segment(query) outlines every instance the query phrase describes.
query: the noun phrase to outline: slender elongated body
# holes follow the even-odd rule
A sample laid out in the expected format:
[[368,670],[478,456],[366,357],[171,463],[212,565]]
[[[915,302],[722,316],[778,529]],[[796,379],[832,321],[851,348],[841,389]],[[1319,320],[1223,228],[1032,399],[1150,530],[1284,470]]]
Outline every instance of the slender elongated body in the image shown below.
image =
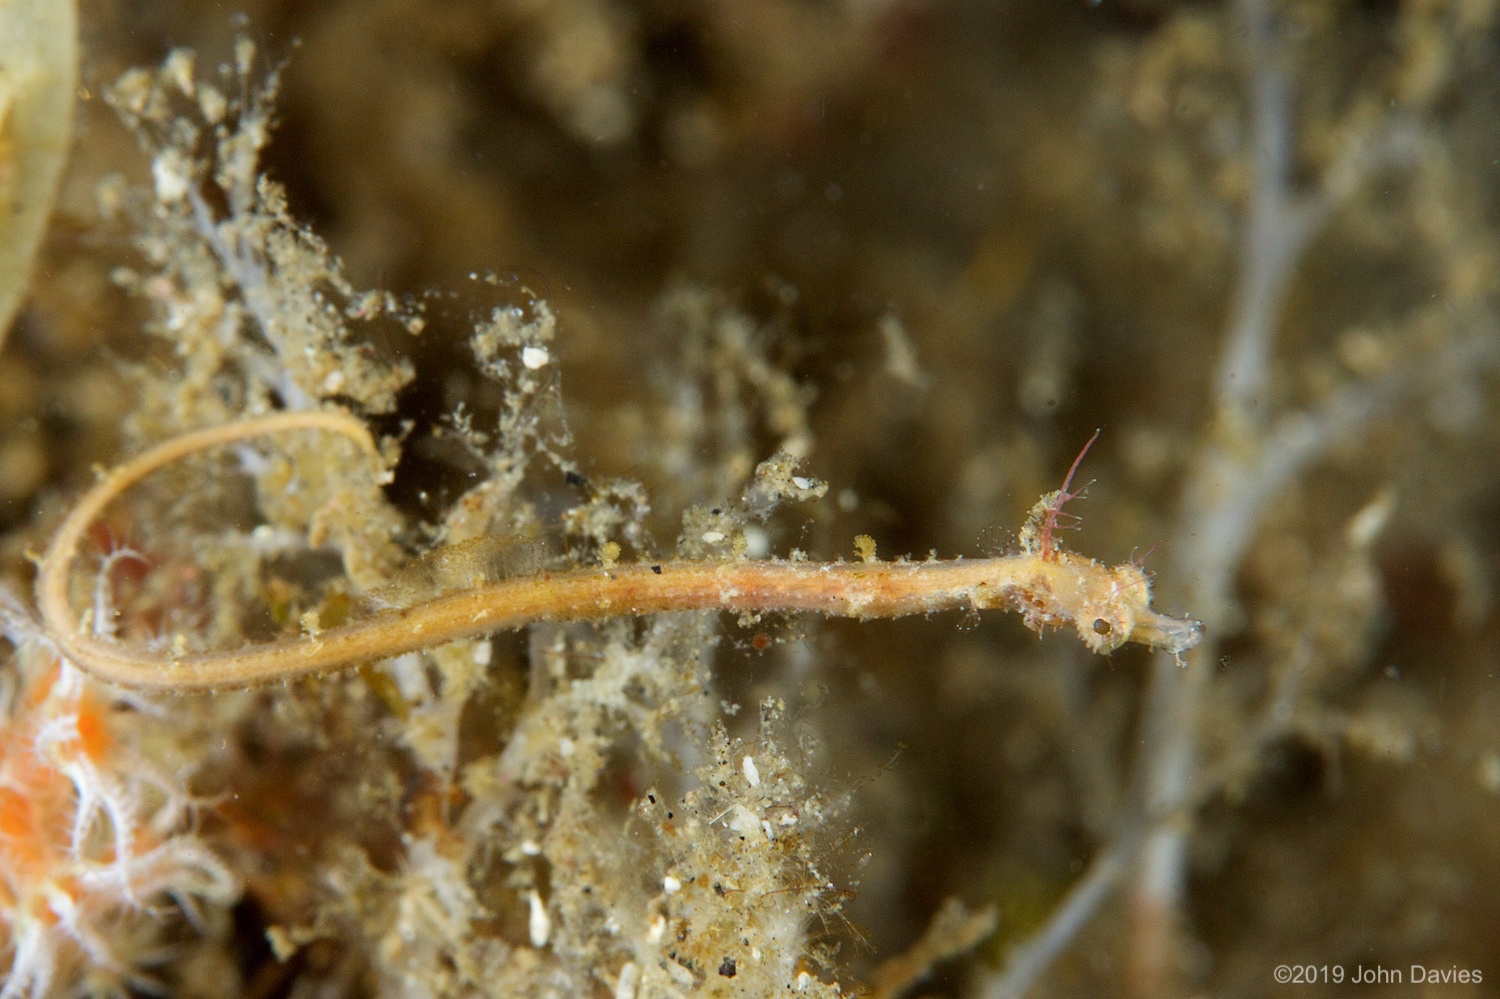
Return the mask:
[[353,623],[304,636],[221,652],[158,655],[101,636],[81,624],[67,597],[72,567],[86,529],[113,499],[152,471],[196,451],[271,432],[318,430],[342,434],[378,455],[364,424],[341,412],[276,413],[185,435],[152,448],[111,472],[82,498],[60,526],[39,565],[37,596],[44,627],[63,656],[101,679],[142,690],[197,691],[243,686],[338,670],[466,638],[541,621],[590,619],[691,610],[806,611],[862,619],[996,608],[1020,611],[1028,627],[1071,626],[1094,652],[1109,652],[1130,640],[1180,653],[1196,644],[1202,631],[1196,622],[1167,617],[1151,610],[1149,578],[1135,565],[1108,566],[1049,546],[1008,556],[972,560],[821,563],[777,560],[679,561],[535,572],[448,592],[409,606],[386,608]]

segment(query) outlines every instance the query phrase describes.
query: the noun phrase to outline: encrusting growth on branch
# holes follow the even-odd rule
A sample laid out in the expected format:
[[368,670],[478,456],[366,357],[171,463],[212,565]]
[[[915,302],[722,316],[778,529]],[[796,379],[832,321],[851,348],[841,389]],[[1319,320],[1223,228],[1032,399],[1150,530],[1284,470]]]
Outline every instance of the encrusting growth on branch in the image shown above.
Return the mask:
[[[316,430],[345,436],[367,451],[379,477],[385,468],[373,438],[358,419],[339,411],[308,411],[260,416],[180,436],[149,449],[110,472],[83,497],[63,521],[38,565],[37,598],[44,627],[60,654],[102,680],[137,689],[186,692],[246,686],[338,670],[533,622],[589,619],[695,610],[812,611],[864,620],[954,610],[1006,609],[1020,612],[1029,628],[1072,626],[1090,650],[1105,654],[1130,641],[1180,654],[1198,643],[1202,627],[1195,621],[1168,617],[1151,610],[1149,579],[1137,565],[1112,566],[1056,549],[1050,534],[1069,487],[1039,503],[1044,545],[1024,545],[1021,553],[985,559],[836,563],[770,560],[672,561],[536,572],[448,592],[412,606],[388,608],[363,619],[314,634],[221,652],[160,655],[105,638],[78,617],[69,598],[72,567],[87,529],[113,500],[152,472],[190,454],[269,433]],[[1036,536],[1040,516],[1035,509],[1022,539]]]

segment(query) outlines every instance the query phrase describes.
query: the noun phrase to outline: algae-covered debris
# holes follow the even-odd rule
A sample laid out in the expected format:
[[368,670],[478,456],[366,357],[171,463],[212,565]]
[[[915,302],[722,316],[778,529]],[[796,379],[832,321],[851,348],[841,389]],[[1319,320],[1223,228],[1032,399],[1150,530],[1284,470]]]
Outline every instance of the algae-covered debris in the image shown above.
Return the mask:
[[[1277,965],[1438,969],[1453,983],[1500,963],[1500,761],[1496,552],[1499,436],[1496,0],[970,3],[953,0],[453,0],[245,0],[234,16],[192,0],[87,5],[77,146],[19,333],[0,358],[0,711],[0,957],[9,994],[487,997],[1238,995],[1268,992]],[[887,621],[834,619],[715,600],[713,610],[643,613],[625,588],[754,582],[766,565],[820,581],[898,569],[922,576],[1019,552],[1040,564],[1029,622],[964,609]],[[176,690],[201,657],[328,644],[373,619],[408,652],[285,684],[173,697],[97,684],[66,660],[70,625]],[[608,614],[476,635],[442,598],[484,586],[539,593],[585,577],[610,579]],[[1058,637],[1048,607],[1094,603],[1071,555],[1127,568],[1099,591],[1204,622],[1158,655],[1117,643],[1119,619],[1074,614],[1087,634]],[[67,521],[118,470],[204,429],[221,435]],[[334,433],[221,434],[271,416],[305,426],[336,419],[379,452]],[[73,532],[78,556],[62,575],[45,552]],[[23,476],[4,458],[14,437],[40,457]]]

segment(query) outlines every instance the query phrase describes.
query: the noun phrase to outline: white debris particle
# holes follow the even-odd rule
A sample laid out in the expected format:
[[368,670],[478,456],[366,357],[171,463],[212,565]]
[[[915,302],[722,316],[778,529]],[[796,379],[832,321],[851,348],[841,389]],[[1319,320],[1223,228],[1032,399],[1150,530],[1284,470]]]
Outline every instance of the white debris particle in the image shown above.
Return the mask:
[[195,55],[190,49],[178,48],[171,51],[163,63],[161,74],[163,81],[173,83],[184,97],[192,97],[194,89],[193,79],[194,71]]
[[648,931],[647,938],[647,942],[653,944],[658,944],[662,940],[666,926],[666,921],[664,916],[658,914],[653,920]]
[[430,693],[424,659],[416,654],[407,654],[388,661],[381,667],[396,683],[406,701],[413,704],[421,703],[426,700]]
[[182,154],[174,149],[168,149],[156,157],[152,165],[153,180],[157,199],[163,203],[174,203],[182,199],[188,191],[190,180],[190,168]]
[[726,824],[739,835],[747,838],[759,830],[759,821],[756,815],[744,806],[736,804],[731,811]]
[[812,981],[812,977],[810,973],[806,971],[802,971],[798,973],[795,981],[797,991],[806,991]]
[[676,876],[668,875],[663,878],[663,889],[666,894],[674,894],[682,889],[682,882]]
[[1396,504],[1394,492],[1389,489],[1383,489],[1349,521],[1345,529],[1345,538],[1350,547],[1359,550],[1368,549],[1379,537],[1395,509]]
[[757,526],[752,525],[744,529],[744,536],[746,543],[746,555],[753,559],[763,559],[770,553],[770,536],[768,532]]
[[236,71],[240,77],[248,76],[253,63],[255,52],[255,44],[247,38],[242,38],[237,40],[234,46],[234,56]]
[[273,925],[266,930],[266,939],[278,961],[285,962],[298,952],[299,946],[292,938],[285,927]]
[[715,530],[705,531],[700,538],[706,543],[716,543],[724,541],[726,536],[723,532]]
[[742,770],[747,780],[751,787],[759,787],[761,782],[758,769],[752,757],[748,755],[742,759]]
[[528,927],[531,944],[536,948],[542,948],[546,945],[550,936],[550,919],[537,891],[533,889],[528,892],[528,899],[530,910]]
[[616,983],[613,995],[615,999],[635,999],[640,973],[639,967],[632,961],[627,961],[621,968]]
[[930,376],[921,370],[914,347],[903,323],[898,316],[888,313],[880,319],[878,326],[886,349],[885,370],[892,377],[914,389],[925,390],[930,383]]
[[801,476],[792,476],[792,482],[797,488],[805,490],[811,488],[814,484],[814,480]]
[[532,345],[524,346],[521,352],[521,359],[524,366],[531,370],[537,370],[546,366],[551,360],[549,351],[545,348]]
[[541,847],[535,840],[527,839],[521,842],[519,846],[520,852],[526,856],[538,856],[541,852]]
[[219,124],[224,118],[228,109],[228,104],[223,94],[217,89],[211,85],[204,84],[199,86],[197,90],[199,105],[205,119],[211,124]]

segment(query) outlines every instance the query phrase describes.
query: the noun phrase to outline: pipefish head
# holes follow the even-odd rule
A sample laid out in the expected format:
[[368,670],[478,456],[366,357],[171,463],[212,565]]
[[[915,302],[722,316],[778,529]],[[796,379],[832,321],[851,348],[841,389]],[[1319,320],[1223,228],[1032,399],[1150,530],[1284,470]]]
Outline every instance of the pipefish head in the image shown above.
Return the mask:
[[1196,646],[1203,636],[1201,623],[1162,615],[1152,608],[1150,579],[1140,567],[1129,563],[1110,567],[1087,557],[1055,551],[1023,556],[1015,566],[1010,594],[1029,626],[1040,632],[1046,626],[1071,626],[1091,651],[1106,655],[1130,641],[1178,654]]

